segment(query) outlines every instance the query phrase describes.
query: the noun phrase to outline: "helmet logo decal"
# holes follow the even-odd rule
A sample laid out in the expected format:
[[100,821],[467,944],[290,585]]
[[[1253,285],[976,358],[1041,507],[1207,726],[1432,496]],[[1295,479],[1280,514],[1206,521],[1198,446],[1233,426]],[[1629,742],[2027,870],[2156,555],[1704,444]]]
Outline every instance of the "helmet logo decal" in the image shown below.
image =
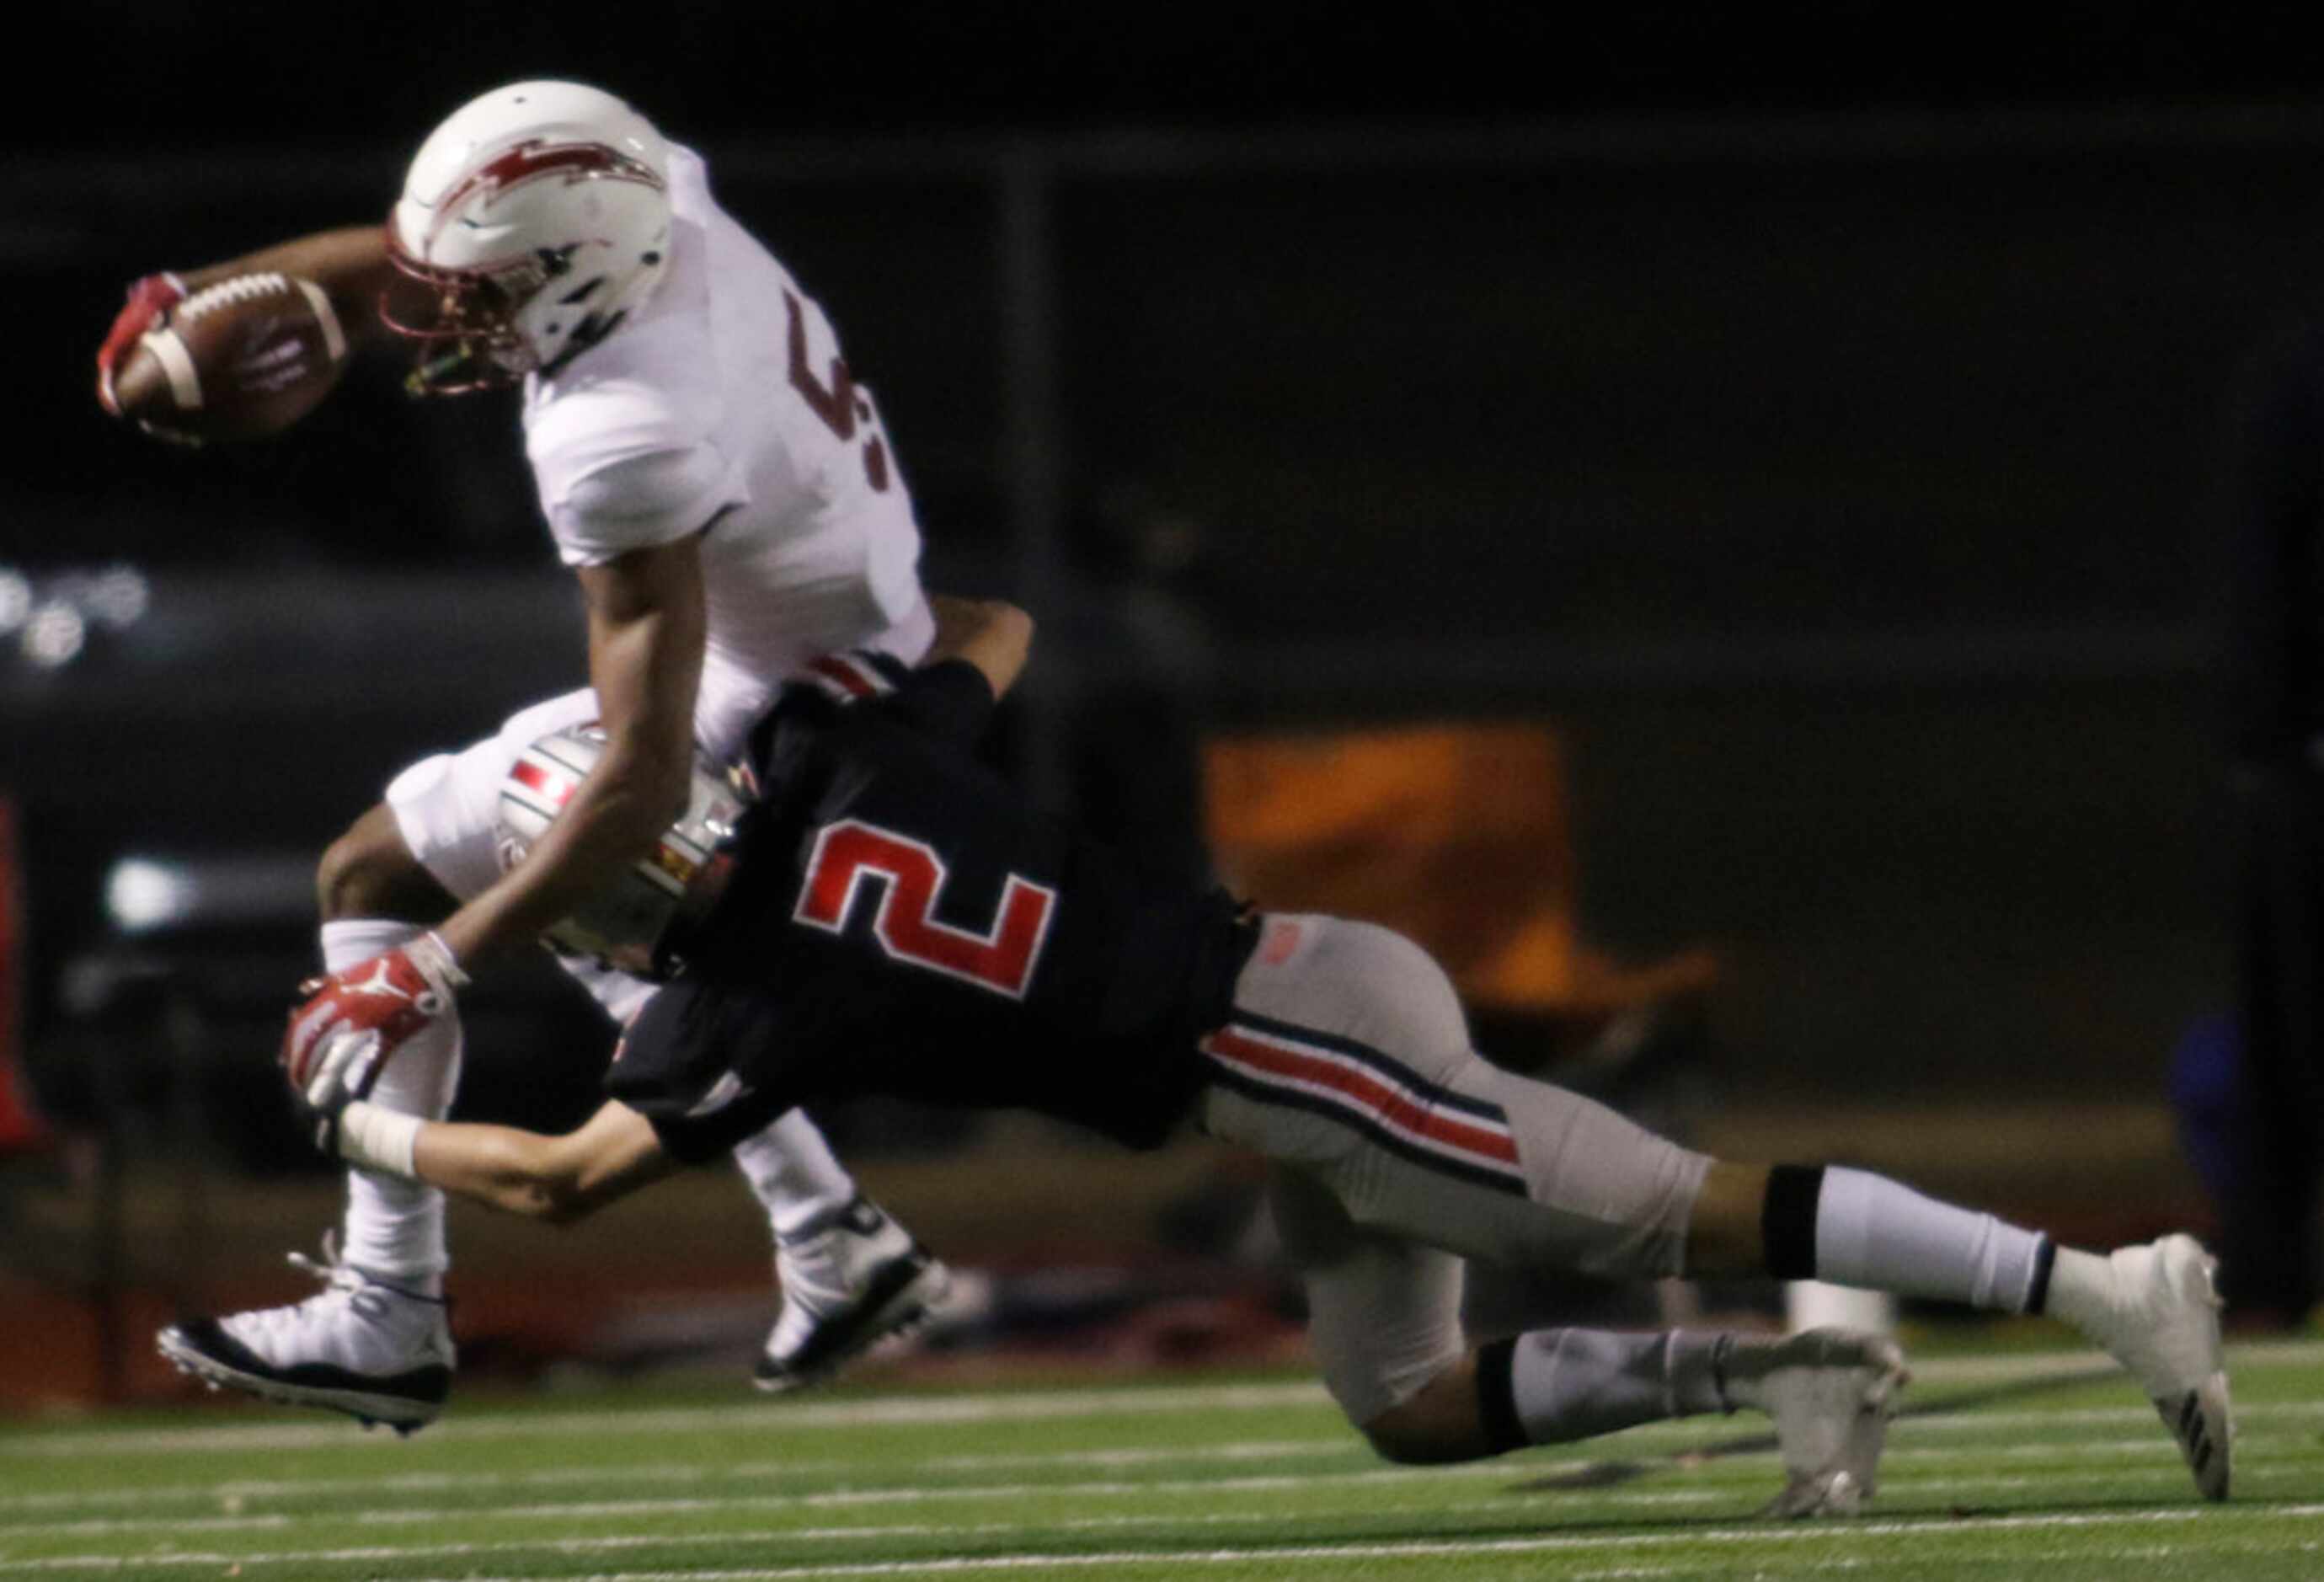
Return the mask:
[[660,191],[666,189],[663,178],[646,163],[602,143],[551,143],[541,138],[525,139],[476,169],[443,198],[437,206],[439,216],[454,216],[473,197],[488,205],[522,185],[560,176],[567,185],[601,179],[633,181]]

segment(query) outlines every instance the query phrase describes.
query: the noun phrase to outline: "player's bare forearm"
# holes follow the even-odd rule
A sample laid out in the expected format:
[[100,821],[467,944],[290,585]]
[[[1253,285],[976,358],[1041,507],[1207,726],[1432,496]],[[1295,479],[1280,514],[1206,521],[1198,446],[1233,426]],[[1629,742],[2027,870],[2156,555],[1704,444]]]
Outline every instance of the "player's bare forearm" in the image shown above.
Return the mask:
[[925,663],[957,659],[972,662],[984,674],[996,698],[1005,694],[1020,674],[1028,659],[1035,624],[1024,610],[1004,601],[967,599],[931,594],[929,603],[936,621],[936,634]]
[[421,1127],[413,1148],[413,1172],[423,1181],[497,1209],[558,1224],[570,1223],[664,1176],[677,1168],[641,1115],[611,1101],[578,1130],[558,1137],[511,1127],[464,1123],[428,1123]]
[[190,292],[235,276],[256,273],[279,273],[312,281],[327,292],[351,342],[357,346],[376,345],[388,336],[378,311],[383,293],[415,289],[397,273],[389,260],[383,228],[376,223],[316,233],[272,245],[237,258],[183,273],[182,277]]
[[706,612],[694,541],[690,540],[632,553],[581,573],[590,611],[590,671],[607,741],[598,763],[523,862],[438,926],[438,932],[459,963],[470,966],[506,946],[528,941],[582,904],[624,865],[644,856],[685,808],[693,764],[692,719],[703,659]]

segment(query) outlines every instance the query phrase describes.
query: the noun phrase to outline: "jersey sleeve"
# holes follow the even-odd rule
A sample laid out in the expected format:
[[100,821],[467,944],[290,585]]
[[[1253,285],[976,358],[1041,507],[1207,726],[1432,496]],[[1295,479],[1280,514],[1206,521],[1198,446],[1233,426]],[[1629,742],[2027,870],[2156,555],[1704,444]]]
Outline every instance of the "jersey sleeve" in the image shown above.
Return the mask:
[[969,745],[980,737],[989,723],[997,700],[983,672],[966,660],[948,660],[917,669],[889,654],[865,649],[816,657],[805,667],[797,680],[838,703],[863,711],[863,716],[900,722],[918,731]]
[[576,568],[603,564],[632,551],[669,543],[699,531],[723,512],[749,503],[750,495],[738,468],[678,403],[642,385],[617,380],[563,397],[530,430],[527,440],[545,514],[564,563]]

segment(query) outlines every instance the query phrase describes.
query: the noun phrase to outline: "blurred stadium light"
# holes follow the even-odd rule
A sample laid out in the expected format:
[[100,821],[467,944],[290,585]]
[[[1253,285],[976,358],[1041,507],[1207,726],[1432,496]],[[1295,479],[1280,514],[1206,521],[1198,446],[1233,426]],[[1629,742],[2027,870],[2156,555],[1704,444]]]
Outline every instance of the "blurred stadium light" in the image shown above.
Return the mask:
[[306,928],[312,921],[314,857],[309,854],[251,855],[201,858],[130,856],[115,860],[104,880],[106,911],[115,928],[131,938],[172,930],[226,929],[259,924]]

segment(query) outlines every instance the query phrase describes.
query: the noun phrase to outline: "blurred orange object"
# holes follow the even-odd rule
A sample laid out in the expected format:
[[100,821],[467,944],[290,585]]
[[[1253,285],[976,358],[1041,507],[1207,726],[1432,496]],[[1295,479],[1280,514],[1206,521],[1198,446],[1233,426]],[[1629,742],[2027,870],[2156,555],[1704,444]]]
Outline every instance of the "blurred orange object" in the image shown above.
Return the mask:
[[1561,745],[1554,731],[1537,725],[1456,724],[1323,734],[1216,737],[1204,744],[1206,815],[1215,861],[1228,886],[1265,909],[1321,911],[1378,921],[1406,934],[1434,953],[1476,1009],[1591,1020],[1707,988],[1720,972],[1716,955],[1700,948],[1645,965],[1621,963],[1584,941],[1579,920],[1579,865],[1573,849]]

